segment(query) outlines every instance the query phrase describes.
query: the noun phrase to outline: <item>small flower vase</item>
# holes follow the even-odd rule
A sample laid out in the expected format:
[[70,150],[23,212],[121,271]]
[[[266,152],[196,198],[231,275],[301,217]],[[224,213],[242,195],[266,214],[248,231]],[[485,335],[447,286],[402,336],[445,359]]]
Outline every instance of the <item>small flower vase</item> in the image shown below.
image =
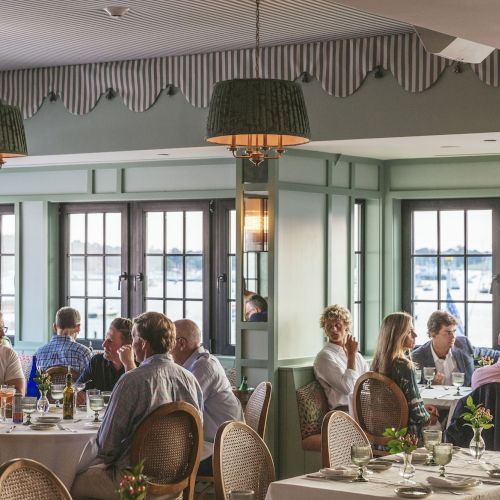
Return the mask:
[[471,454],[476,461],[480,460],[484,452],[485,448],[485,443],[482,437],[482,433],[483,429],[481,426],[477,428],[473,428],[474,435],[469,445],[469,449]]
[[399,473],[404,479],[403,484],[412,484],[411,478],[415,475],[415,468],[412,464],[412,453],[403,452],[403,464],[400,469]]
[[40,390],[41,396],[38,400],[37,403],[37,412],[42,415],[47,413],[49,409],[49,401],[47,397],[47,390]]

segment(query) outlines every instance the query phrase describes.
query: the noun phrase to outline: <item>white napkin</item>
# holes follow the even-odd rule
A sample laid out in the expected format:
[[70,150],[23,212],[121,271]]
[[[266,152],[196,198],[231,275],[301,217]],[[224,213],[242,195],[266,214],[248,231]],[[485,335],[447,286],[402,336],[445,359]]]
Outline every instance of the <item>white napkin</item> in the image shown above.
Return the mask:
[[413,460],[417,462],[417,461],[421,462],[427,460],[429,457],[429,452],[426,448],[422,447],[421,448],[417,448],[413,453]]
[[432,486],[445,488],[448,487],[461,487],[474,486],[479,482],[473,478],[465,478],[465,477],[461,479],[444,477],[429,476],[426,481]]
[[357,468],[342,466],[338,466],[334,468],[322,468],[319,472],[326,477],[330,477],[335,476],[335,477],[342,476],[352,476],[357,474]]

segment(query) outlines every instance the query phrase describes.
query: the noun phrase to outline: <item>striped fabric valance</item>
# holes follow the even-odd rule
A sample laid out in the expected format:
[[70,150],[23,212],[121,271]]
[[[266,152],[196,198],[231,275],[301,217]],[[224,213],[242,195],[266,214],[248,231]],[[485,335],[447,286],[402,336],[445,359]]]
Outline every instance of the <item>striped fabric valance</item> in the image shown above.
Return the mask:
[[[122,96],[125,104],[133,111],[143,112],[153,105],[161,91],[171,85],[178,87],[193,106],[208,107],[212,86],[217,81],[238,78],[252,78],[254,49],[210,53],[149,59],[6,71],[0,72],[0,98],[5,103],[18,105],[26,119],[34,115],[50,92],[59,95],[69,112],[80,115],[87,113],[93,109],[102,95],[110,88]],[[349,96],[359,88],[367,74],[379,66],[392,73],[402,87],[409,92],[419,92],[429,88],[452,62],[426,52],[417,34],[405,34],[261,48],[261,78],[296,79],[301,73],[306,72],[318,79],[327,93],[340,97]],[[498,86],[499,78],[498,51],[494,51],[482,64],[470,66],[479,78],[489,85]]]

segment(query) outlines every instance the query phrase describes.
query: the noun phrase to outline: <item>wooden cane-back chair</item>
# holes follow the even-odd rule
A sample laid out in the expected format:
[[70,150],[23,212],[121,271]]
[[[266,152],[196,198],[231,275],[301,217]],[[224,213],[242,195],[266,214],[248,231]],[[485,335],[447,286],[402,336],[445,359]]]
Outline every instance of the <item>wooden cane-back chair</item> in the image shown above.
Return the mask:
[[245,421],[261,438],[264,438],[272,390],[272,386],[270,382],[261,382],[256,388],[250,397],[244,411]]
[[347,465],[351,464],[351,445],[370,445],[369,440],[357,422],[352,419],[348,414],[342,411],[330,411],[325,415],[322,425],[321,437],[322,443],[321,447],[322,453],[322,463],[323,467],[335,467]]
[[[49,368],[45,370],[46,374],[50,375],[51,379],[51,383],[56,384],[66,384],[66,376],[68,372],[68,367],[66,366],[57,365]],[[71,373],[73,382],[76,382],[79,376],[79,372],[71,368]]]
[[[408,427],[408,404],[404,394],[397,384],[389,378],[376,372],[367,372],[358,378],[353,391],[354,417],[368,438],[371,443],[380,447],[385,445],[391,439],[382,435],[386,427],[397,428]],[[379,453],[375,450],[375,454],[384,454]]]
[[71,500],[71,496],[63,483],[59,480],[55,474],[42,464],[34,460],[28,459],[15,459],[4,463],[0,469],[0,499],[5,500]]
[[275,470],[271,455],[265,443],[255,431],[245,423],[230,421],[221,425],[216,434],[213,458],[216,499],[221,500],[228,500],[230,491],[235,490],[250,489],[254,491],[256,500],[264,500],[266,495],[269,484],[275,480]]
[[182,491],[184,500],[191,500],[194,495],[195,478],[199,465],[203,442],[203,432],[201,420],[198,411],[191,405],[185,402],[175,402],[162,405],[149,415],[140,425],[136,431],[133,438],[130,457],[133,465],[144,459],[144,473],[148,478],[148,492],[154,495],[163,495],[178,494]]

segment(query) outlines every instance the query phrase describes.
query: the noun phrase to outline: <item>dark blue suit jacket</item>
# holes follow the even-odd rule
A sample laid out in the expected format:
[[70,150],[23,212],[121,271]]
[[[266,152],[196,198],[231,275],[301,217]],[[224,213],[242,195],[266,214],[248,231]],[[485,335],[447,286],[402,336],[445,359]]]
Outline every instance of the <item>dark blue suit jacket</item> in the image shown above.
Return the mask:
[[[453,357],[457,365],[458,370],[464,373],[464,385],[470,387],[471,385],[471,380],[474,369],[474,365],[473,358],[460,349],[453,347],[452,352]],[[421,369],[425,367],[435,367],[434,360],[431,349],[431,341],[429,341],[413,351],[412,356],[413,361],[418,364]]]

